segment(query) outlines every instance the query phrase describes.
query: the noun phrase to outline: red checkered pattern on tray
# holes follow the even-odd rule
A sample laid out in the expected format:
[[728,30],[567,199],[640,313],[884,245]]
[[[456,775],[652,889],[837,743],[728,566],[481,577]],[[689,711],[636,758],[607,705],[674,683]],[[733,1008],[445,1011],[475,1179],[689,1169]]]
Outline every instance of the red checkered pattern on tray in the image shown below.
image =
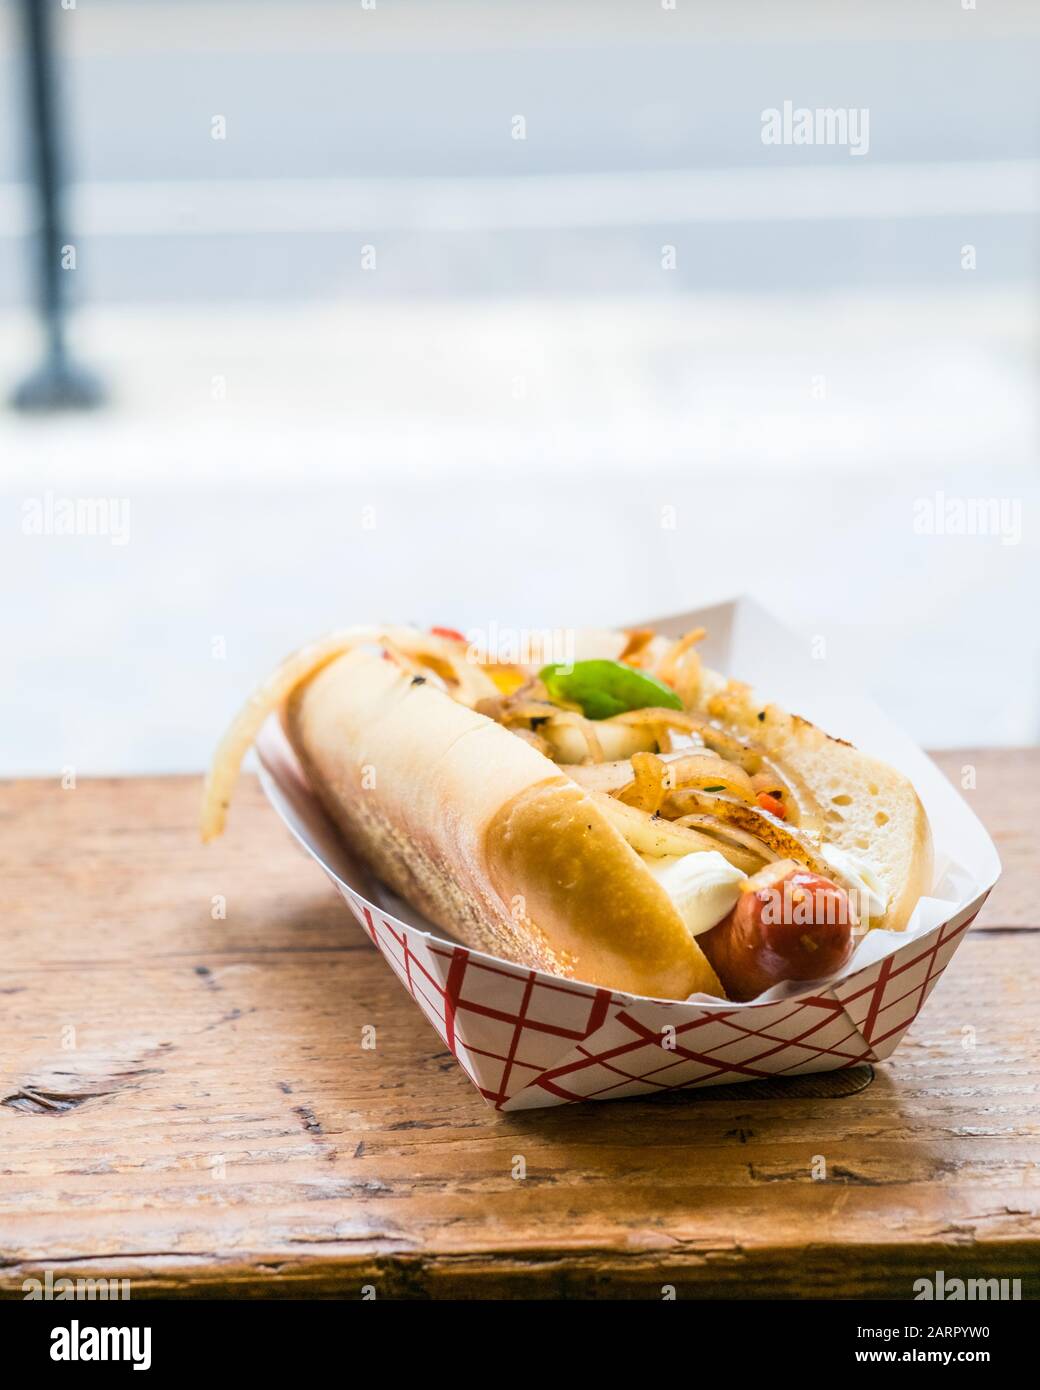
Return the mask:
[[889,1056],[930,994],[984,900],[880,962],[867,967],[819,995],[739,1008],[637,999],[505,962],[424,934],[375,909],[341,885],[337,886],[399,978],[489,1104],[504,1110],[532,1108],[845,1068]]

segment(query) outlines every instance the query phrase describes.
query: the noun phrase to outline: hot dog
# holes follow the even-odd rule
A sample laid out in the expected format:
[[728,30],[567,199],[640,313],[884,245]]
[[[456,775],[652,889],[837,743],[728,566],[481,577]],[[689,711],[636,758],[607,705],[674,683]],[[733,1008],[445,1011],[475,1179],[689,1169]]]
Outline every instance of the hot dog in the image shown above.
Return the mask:
[[268,715],[276,712],[318,799],[374,873],[434,923],[473,948],[549,972],[640,995],[679,1000],[697,992],[744,1001],[782,980],[816,980],[841,968],[852,950],[851,891],[862,906],[863,926],[901,930],[932,877],[928,818],[910,782],[898,772],[701,665],[698,629],[675,641],[646,631],[577,633],[568,661],[548,661],[549,650],[481,650],[455,628],[364,627],[336,632],[289,657],[250,699],[220,745],[206,786],[202,837],[219,835],[242,757]]
[[848,894],[831,880],[784,863],[755,876],[728,915],[697,940],[718,975],[730,999],[747,1002],[782,981],[812,981],[837,973],[852,955],[857,915]]

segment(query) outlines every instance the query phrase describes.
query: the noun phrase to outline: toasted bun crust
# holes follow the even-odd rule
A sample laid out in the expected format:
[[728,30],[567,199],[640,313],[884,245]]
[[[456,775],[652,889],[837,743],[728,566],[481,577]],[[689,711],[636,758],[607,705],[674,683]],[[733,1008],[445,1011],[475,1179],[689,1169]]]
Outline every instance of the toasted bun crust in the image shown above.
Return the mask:
[[720,983],[665,892],[591,798],[537,750],[428,683],[415,683],[394,664],[359,649],[335,660],[297,688],[284,711],[287,733],[326,810],[381,878],[438,925],[473,947],[549,972],[632,993],[679,999],[698,991],[724,997]]

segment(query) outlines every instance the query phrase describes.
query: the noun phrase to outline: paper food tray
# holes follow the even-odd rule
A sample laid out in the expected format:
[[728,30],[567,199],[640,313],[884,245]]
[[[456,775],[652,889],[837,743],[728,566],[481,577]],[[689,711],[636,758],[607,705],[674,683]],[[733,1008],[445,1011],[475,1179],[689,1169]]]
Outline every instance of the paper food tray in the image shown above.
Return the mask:
[[709,666],[753,684],[760,694],[899,768],[912,779],[932,822],[937,870],[931,897],[923,898],[904,933],[871,931],[841,974],[826,982],[781,986],[748,1004],[713,1001],[702,995],[681,1003],[628,995],[513,964],[446,939],[362,868],[319,805],[276,718],[269,719],[257,743],[263,789],[291,832],[323,868],[405,987],[490,1106],[508,1111],[841,1069],[889,1057],[925,1003],[1000,874],[999,859],[982,825],[935,765],[866,698],[855,681],[844,682],[811,656],[805,639],[789,631],[749,598],[649,621],[660,630],[675,634],[702,623],[710,634],[700,648]]

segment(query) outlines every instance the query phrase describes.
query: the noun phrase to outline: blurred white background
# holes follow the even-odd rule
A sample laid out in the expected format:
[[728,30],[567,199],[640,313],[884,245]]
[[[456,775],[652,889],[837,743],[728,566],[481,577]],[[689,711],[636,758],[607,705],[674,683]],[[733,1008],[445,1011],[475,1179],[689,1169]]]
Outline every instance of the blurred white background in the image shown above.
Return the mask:
[[[105,378],[111,402],[96,413],[35,418],[0,412],[6,718],[0,770],[12,775],[197,769],[249,685],[288,649],[329,626],[380,617],[473,626],[624,622],[747,591],[843,663],[854,661],[883,706],[927,746],[1035,742],[1040,718],[1037,372],[1040,341],[1040,9],[1033,3],[945,3],[663,5],[657,0],[378,0],[374,11],[355,3],[92,3],[57,15],[68,152],[77,356]],[[30,281],[33,210],[25,181],[20,35],[10,4],[0,14],[0,386],[7,395],[37,360]],[[870,149],[762,144],[762,110],[794,106],[868,109]],[[26,534],[26,515],[49,500],[125,500],[130,538]],[[1004,504],[1004,534],[921,534],[942,501]]]

